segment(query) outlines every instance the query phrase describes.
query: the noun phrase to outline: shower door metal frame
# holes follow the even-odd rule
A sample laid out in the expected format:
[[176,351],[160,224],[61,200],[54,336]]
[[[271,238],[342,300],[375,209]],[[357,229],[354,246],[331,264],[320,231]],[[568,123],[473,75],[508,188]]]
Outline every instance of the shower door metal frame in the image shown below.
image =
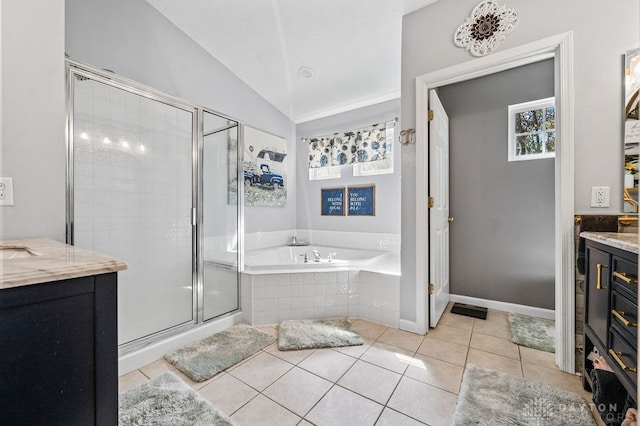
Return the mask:
[[[243,176],[243,153],[241,148],[243,141],[243,125],[239,121],[213,111],[207,108],[198,108],[198,128],[197,153],[196,157],[198,161],[197,168],[198,174],[196,184],[199,203],[195,213],[197,236],[197,254],[196,258],[198,298],[197,305],[197,315],[198,323],[203,323],[221,318],[242,310],[241,301],[241,274],[244,263],[244,202],[244,187],[241,183]],[[204,183],[204,137],[232,128],[237,127],[237,147],[236,151],[237,205],[237,263],[236,272],[238,309],[209,319],[205,319],[204,308],[204,255],[204,244],[203,227],[199,225],[204,223],[204,195],[203,191]],[[232,125],[204,134],[204,113],[209,113],[236,123]]]
[[[203,296],[202,259],[203,238],[200,223],[202,223],[202,152],[203,142],[202,119],[205,111],[230,121],[236,122],[238,129],[238,148],[237,161],[238,179],[241,179],[242,169],[242,122],[225,114],[164,93],[154,88],[105,70],[70,59],[65,58],[66,74],[66,168],[65,172],[66,186],[66,222],[65,226],[66,244],[74,245],[74,97],[74,84],[76,75],[186,111],[192,114],[192,201],[191,205],[192,247],[192,316],[191,320],[119,345],[119,356],[136,351],[146,346],[179,334],[204,324],[202,300]],[[238,242],[238,261],[237,273],[238,309],[211,319],[209,321],[220,319],[234,314],[242,310],[240,299],[241,272],[243,263],[244,219],[243,186],[238,185],[238,218],[237,222]]]

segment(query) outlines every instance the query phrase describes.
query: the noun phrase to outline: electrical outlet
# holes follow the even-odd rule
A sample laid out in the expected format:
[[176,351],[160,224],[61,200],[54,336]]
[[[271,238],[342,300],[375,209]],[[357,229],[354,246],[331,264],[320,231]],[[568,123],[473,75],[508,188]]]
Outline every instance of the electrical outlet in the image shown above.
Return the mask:
[[592,187],[591,196],[591,207],[602,208],[610,207],[610,187]]
[[13,193],[13,185],[12,178],[6,177],[0,177],[0,206],[14,206]]

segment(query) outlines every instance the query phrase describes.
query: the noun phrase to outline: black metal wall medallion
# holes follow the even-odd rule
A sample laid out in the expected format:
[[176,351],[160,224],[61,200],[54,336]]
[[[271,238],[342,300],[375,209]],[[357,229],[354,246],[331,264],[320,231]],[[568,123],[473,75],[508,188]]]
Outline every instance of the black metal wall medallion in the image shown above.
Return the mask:
[[483,56],[492,52],[497,48],[501,41],[505,39],[507,34],[511,32],[518,24],[519,16],[515,9],[504,6],[499,6],[494,0],[480,2],[473,10],[470,17],[467,18],[464,23],[459,26],[454,35],[454,41],[457,46],[463,48],[476,57]]

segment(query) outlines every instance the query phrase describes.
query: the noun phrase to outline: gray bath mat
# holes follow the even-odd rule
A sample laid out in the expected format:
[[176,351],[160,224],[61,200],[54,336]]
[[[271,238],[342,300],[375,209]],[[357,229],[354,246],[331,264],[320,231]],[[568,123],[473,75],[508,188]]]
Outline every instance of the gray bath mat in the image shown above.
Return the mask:
[[555,352],[555,321],[547,319],[512,313],[509,313],[509,319],[512,336],[512,341],[517,344],[548,352]]
[[146,383],[129,390],[119,395],[119,425],[164,425],[168,426],[181,425],[187,426],[196,425],[200,426],[211,425],[221,426],[234,424],[231,420],[172,373],[168,372]]
[[363,339],[358,334],[354,332],[351,321],[345,318],[338,318],[334,319],[308,320],[287,320],[282,322],[279,327],[279,339],[278,348],[283,351],[293,350],[360,345],[364,343]]
[[201,340],[165,355],[165,359],[175,366],[191,379],[197,382],[202,382],[212,377],[221,371],[249,357],[275,341],[275,337],[247,325],[239,324]]
[[484,425],[488,426],[503,425],[523,426],[525,425],[548,426],[582,425],[587,426],[596,425],[589,407],[584,399],[576,394],[496,371],[469,364],[464,374],[453,420],[453,426]]

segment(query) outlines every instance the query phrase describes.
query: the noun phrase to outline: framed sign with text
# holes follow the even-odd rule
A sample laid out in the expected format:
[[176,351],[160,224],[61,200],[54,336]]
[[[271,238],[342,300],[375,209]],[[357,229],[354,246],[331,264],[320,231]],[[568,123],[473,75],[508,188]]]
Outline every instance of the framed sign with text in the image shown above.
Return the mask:
[[321,188],[321,215],[326,216],[345,216],[345,187],[340,188]]
[[356,186],[348,187],[347,190],[348,216],[375,216],[375,185],[365,185],[363,186]]

